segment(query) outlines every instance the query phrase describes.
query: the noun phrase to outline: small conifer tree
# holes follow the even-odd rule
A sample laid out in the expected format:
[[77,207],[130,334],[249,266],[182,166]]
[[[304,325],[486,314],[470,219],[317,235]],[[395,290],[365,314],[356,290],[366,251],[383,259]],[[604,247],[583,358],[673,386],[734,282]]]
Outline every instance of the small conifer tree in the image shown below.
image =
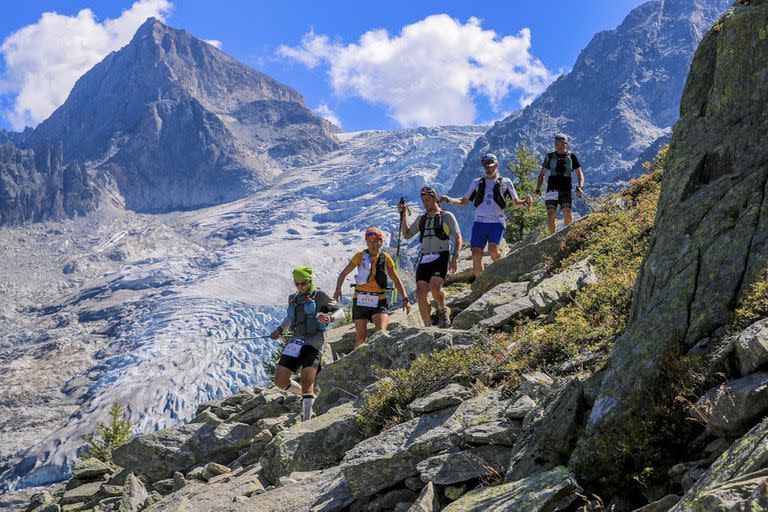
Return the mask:
[[95,433],[83,436],[86,443],[85,454],[88,457],[95,457],[103,462],[107,462],[111,461],[113,450],[130,441],[133,429],[133,425],[126,416],[123,408],[119,402],[114,402],[109,411],[111,419],[110,424],[104,425],[101,421],[97,425]]
[[[546,206],[541,202],[536,202],[529,208],[517,208],[511,205],[506,209],[507,221],[504,237],[508,243],[513,243],[524,239],[530,234],[534,232],[544,233],[546,226]],[[519,144],[515,149],[515,156],[507,161],[507,168],[512,175],[513,182],[520,198],[524,199],[528,194],[533,195],[535,191],[537,178],[540,167],[536,156],[526,144]]]

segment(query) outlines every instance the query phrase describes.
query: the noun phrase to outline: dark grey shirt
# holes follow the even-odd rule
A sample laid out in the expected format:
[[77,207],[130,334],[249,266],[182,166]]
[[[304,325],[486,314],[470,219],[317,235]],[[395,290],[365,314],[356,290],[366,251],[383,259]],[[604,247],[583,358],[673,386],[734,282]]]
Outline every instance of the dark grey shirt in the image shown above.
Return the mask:
[[[288,342],[295,338],[300,338],[304,339],[306,345],[310,345],[321,351],[326,338],[325,332],[318,329],[315,333],[311,335],[307,333],[306,326],[306,320],[304,312],[304,305],[308,300],[308,296],[303,294],[296,293],[289,296],[288,300],[290,304],[295,304],[295,317],[292,322],[289,314],[287,314],[281,325],[284,329],[289,329],[292,333],[288,340]],[[326,313],[331,315],[341,309],[337,303],[323,291],[317,289],[315,295],[316,313]]]

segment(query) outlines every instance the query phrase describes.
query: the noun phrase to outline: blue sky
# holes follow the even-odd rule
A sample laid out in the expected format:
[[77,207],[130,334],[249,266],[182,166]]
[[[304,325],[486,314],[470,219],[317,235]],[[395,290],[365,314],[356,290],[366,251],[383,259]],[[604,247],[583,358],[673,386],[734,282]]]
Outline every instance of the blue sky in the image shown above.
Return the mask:
[[300,2],[227,1],[223,2],[154,0],[51,1],[6,3],[0,25],[0,128],[16,129],[39,122],[64,101],[75,79],[108,53],[125,44],[146,14],[156,15],[172,27],[184,29],[202,39],[214,41],[226,53],[292,87],[303,95],[308,107],[337,120],[345,131],[439,124],[490,123],[514,111],[540,93],[558,74],[571,68],[580,52],[597,32],[615,28],[641,0],[478,1]]

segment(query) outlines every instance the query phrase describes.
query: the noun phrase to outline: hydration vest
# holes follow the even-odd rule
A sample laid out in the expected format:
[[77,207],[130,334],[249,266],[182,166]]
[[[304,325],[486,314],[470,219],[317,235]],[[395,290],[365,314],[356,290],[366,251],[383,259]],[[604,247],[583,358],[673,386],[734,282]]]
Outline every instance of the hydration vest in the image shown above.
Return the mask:
[[[446,240],[449,238],[450,230],[449,225],[443,222],[443,216],[447,211],[440,209],[438,213],[431,217],[436,218],[433,222],[432,226],[429,229],[433,232],[430,234],[441,240]],[[421,218],[419,223],[420,241],[423,241],[426,229],[427,214],[425,213]]]
[[560,155],[555,151],[547,154],[547,157],[549,165],[548,169],[549,173],[547,184],[547,190],[570,190],[572,185],[572,179],[571,175],[573,170],[573,163],[570,152]]
[[[475,207],[479,207],[482,203],[485,197],[486,179],[484,176],[480,178],[478,188],[470,196],[469,200],[472,201]],[[494,184],[493,191],[493,197],[494,201],[501,209],[505,209],[507,207],[507,203],[501,191],[501,184],[502,180],[499,175]],[[507,190],[505,194],[511,198],[511,193]]]
[[[309,336],[316,334],[319,331],[325,331],[330,328],[330,324],[323,324],[317,321],[317,308],[315,298],[317,291],[317,289],[308,295],[304,296],[305,300],[303,307],[305,334]],[[295,303],[289,303],[288,310],[288,316],[291,321],[292,331],[295,327],[297,319],[296,311],[297,304]],[[297,296],[298,300],[301,296]]]
[[[370,278],[372,257],[367,249],[363,251],[361,263],[358,267],[358,272],[355,279],[357,285],[361,285],[367,283]],[[377,260],[376,269],[375,280],[377,284],[382,290],[386,290],[388,284],[386,270],[386,253],[380,252]]]

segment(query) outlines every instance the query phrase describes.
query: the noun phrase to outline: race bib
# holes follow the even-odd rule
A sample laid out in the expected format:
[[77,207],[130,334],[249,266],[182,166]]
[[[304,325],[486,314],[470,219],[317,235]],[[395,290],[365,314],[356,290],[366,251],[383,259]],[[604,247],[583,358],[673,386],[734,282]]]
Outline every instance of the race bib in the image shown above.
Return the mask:
[[421,263],[424,264],[430,263],[436,261],[441,256],[438,254],[426,254],[428,255],[423,255],[421,259]]
[[292,343],[287,344],[283,351],[283,355],[291,357],[298,357],[301,350],[304,344],[304,340],[299,338],[298,338],[291,342]]
[[557,191],[549,191],[545,193],[544,199],[547,200],[558,200],[559,198],[559,192]]
[[379,296],[375,294],[370,294],[358,293],[356,305],[363,307],[377,307],[379,302]]

